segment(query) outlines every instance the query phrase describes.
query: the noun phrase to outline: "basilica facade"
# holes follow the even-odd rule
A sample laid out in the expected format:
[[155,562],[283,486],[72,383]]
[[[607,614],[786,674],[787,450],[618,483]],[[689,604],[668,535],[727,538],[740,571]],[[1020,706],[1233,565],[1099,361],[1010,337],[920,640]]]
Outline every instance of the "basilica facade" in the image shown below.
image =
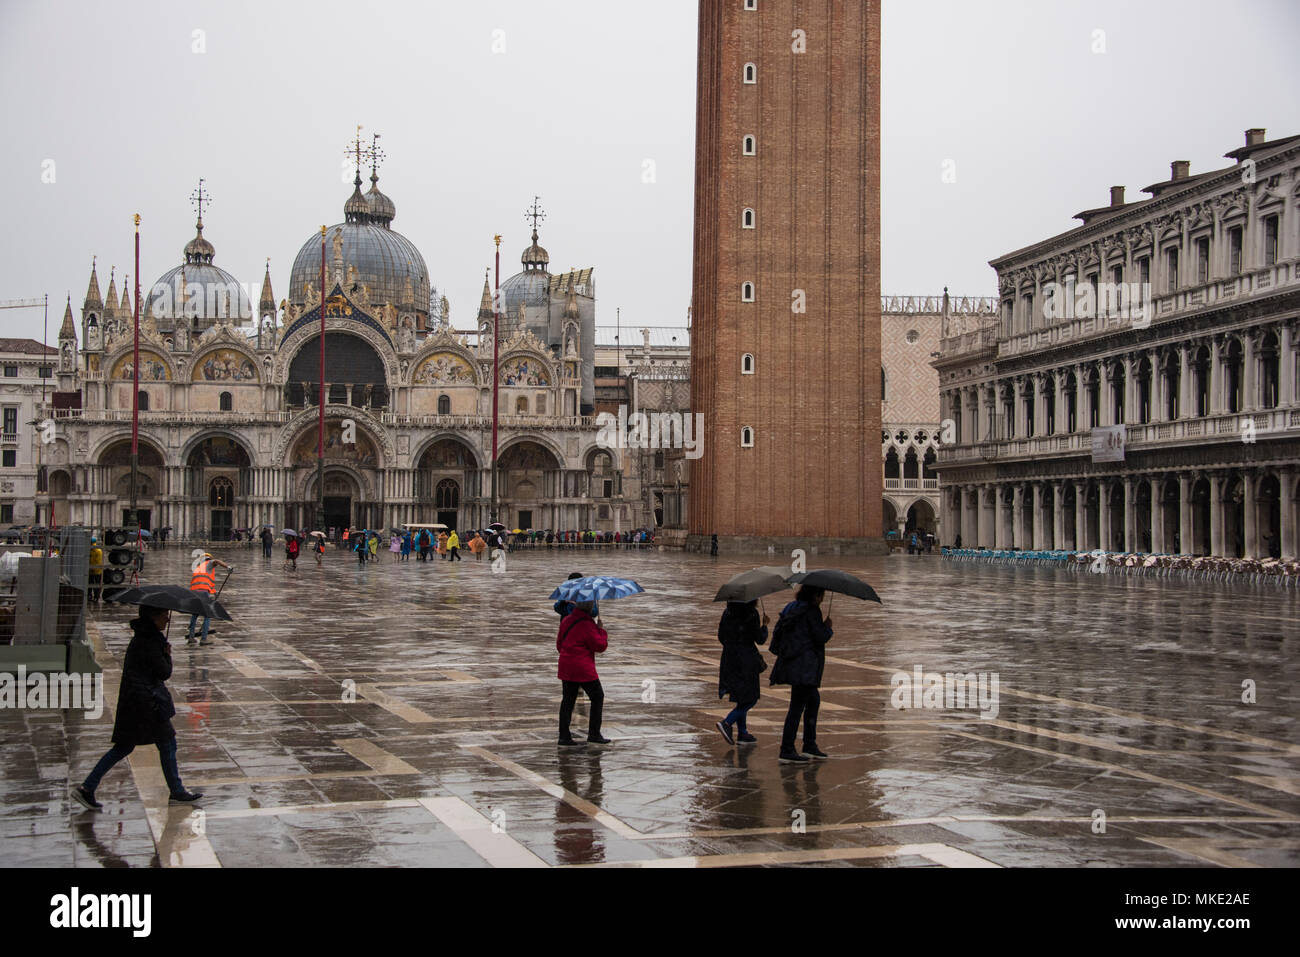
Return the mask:
[[947,329],[934,364],[941,378],[944,441],[938,455],[945,540],[969,547],[1090,550],[1295,559],[1300,541],[1300,182],[1300,135],[1268,140],[1263,129],[1251,129],[1224,168],[1193,175],[1186,161],[1174,161],[1169,178],[1145,188],[1148,198],[1125,202],[1123,187],[1112,187],[1110,204],[1079,213],[1080,227],[993,260],[1001,289],[998,315],[973,315]]
[[[222,540],[234,530],[261,526],[316,528],[319,412],[324,403],[324,526],[386,528],[408,522],[441,522],[455,528],[482,528],[495,517],[512,528],[630,529],[654,522],[633,498],[630,507],[608,508],[609,480],[623,470],[623,451],[600,448],[592,404],[596,292],[591,268],[553,276],[535,228],[519,274],[503,282],[500,298],[498,508],[492,515],[493,301],[486,279],[473,330],[453,330],[417,247],[392,228],[396,204],[379,190],[376,170],[365,193],[359,170],[341,222],[307,238],[293,263],[286,296],[277,303],[268,267],[256,307],[238,282],[216,264],[216,249],[204,235],[201,203],[196,235],[184,247],[182,261],[145,291],[139,342],[139,476],[135,491],[143,527],[171,528],[173,537]],[[125,285],[119,298],[114,275],[104,295],[94,266],[78,323],[68,302],[60,331],[53,441],[46,446],[47,479],[37,501],[53,508],[57,521],[101,527],[123,524],[131,499],[130,455],[134,361],[132,311]],[[320,378],[322,313],[325,373]]]

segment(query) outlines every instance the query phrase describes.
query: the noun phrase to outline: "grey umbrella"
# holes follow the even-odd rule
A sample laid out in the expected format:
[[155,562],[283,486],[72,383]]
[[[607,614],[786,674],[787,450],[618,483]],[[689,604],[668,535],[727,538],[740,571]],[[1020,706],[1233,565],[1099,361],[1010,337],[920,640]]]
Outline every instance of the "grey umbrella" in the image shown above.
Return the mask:
[[736,575],[721,587],[715,596],[714,601],[736,601],[747,602],[789,588],[790,584],[786,580],[788,573],[782,574],[784,570],[773,566],[767,566],[750,570]]
[[233,620],[221,603],[202,593],[177,585],[147,585],[110,590],[104,593],[104,600],[117,603],[150,606],[227,621]]

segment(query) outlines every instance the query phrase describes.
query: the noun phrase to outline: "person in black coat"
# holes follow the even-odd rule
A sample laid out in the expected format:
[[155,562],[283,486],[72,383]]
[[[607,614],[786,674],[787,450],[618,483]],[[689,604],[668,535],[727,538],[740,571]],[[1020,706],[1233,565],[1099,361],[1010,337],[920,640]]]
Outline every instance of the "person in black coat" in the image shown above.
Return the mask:
[[164,632],[170,620],[170,610],[141,605],[139,617],[129,622],[134,634],[125,654],[112,736],[113,747],[103,756],[82,784],[73,791],[73,797],[86,808],[99,810],[103,805],[95,800],[95,791],[100,781],[109,770],[133,751],[137,745],[154,744],[158,747],[163,772],[170,791],[171,803],[190,804],[202,797],[201,793],[189,793],[182,783],[177,764],[177,747],[175,733],[170,720],[176,713],[171,695],[165,683],[172,673],[171,649]]
[[[784,725],[779,761],[801,763],[813,758],[827,758],[816,744],[816,721],[820,703],[819,687],[825,664],[825,646],[832,636],[831,618],[822,619],[820,607],[825,592],[820,588],[804,585],[799,590],[795,599],[782,610],[771,650],[778,656],[770,678],[770,684],[787,684],[791,685],[790,704]],[[804,728],[802,754],[794,750],[794,739],[802,717]]]
[[[746,714],[758,701],[760,694],[759,675],[768,667],[757,649],[768,640],[768,617],[763,613],[761,620],[754,601],[744,602],[732,601],[727,603],[718,627],[718,639],[722,646],[719,676],[719,697],[729,696],[735,707],[716,727],[729,744],[755,742],[756,738],[747,731]],[[733,737],[733,725],[738,733]]]

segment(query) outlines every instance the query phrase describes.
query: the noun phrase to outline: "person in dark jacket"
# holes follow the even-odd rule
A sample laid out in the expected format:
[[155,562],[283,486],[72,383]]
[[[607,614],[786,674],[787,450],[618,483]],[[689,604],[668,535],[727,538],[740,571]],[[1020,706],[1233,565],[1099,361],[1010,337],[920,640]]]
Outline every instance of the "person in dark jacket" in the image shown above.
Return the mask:
[[101,809],[103,805],[95,800],[95,792],[101,780],[109,770],[131,753],[137,745],[154,744],[158,747],[163,773],[170,792],[170,802],[174,804],[192,804],[202,797],[201,792],[190,792],[185,789],[178,770],[176,736],[170,720],[176,713],[171,695],[165,683],[172,673],[171,649],[165,634],[170,618],[170,610],[141,605],[139,617],[129,622],[134,634],[125,654],[112,736],[113,747],[103,756],[81,785],[74,789],[72,797],[88,809]]
[[[732,601],[727,603],[718,627],[718,640],[723,646],[719,674],[719,698],[728,694],[735,707],[716,727],[729,744],[755,742],[756,738],[747,731],[746,714],[757,702],[760,696],[759,675],[768,667],[757,649],[768,639],[768,617],[763,613],[761,620],[754,601],[744,602]],[[738,733],[733,736],[733,725]]]
[[263,527],[260,534],[260,538],[263,550],[264,559],[270,559],[272,556],[273,536],[269,528]]
[[573,611],[562,620],[557,637],[556,645],[559,656],[558,676],[562,683],[563,691],[559,717],[559,745],[563,747],[580,746],[571,736],[570,725],[579,690],[585,692],[590,702],[588,743],[602,745],[613,743],[601,735],[604,694],[595,666],[595,655],[606,651],[608,639],[607,633],[598,620],[591,617],[595,607],[593,602],[577,602]]
[[[770,678],[770,684],[789,684],[791,688],[789,709],[784,723],[780,762],[805,763],[810,757],[827,758],[816,744],[816,721],[820,703],[819,688],[825,666],[825,646],[832,636],[831,618],[822,619],[820,607],[825,591],[805,584],[799,589],[795,600],[783,608],[771,651],[778,656]],[[794,749],[794,739],[802,717],[804,728],[802,754]]]

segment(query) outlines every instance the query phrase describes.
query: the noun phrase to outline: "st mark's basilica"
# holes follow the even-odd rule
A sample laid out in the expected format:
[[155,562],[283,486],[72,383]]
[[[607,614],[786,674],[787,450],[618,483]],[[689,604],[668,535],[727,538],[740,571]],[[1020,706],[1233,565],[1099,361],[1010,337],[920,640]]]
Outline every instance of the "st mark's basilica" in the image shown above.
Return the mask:
[[[286,296],[277,304],[268,267],[256,309],[240,283],[218,265],[217,249],[204,234],[202,184],[196,235],[184,245],[182,262],[146,287],[140,321],[138,501],[142,526],[172,529],[172,536],[222,539],[238,528],[315,526],[319,402],[325,402],[324,525],[385,528],[407,522],[442,522],[455,528],[484,527],[491,519],[493,301],[486,277],[473,331],[453,328],[418,247],[392,228],[397,207],[378,187],[377,163],[371,162],[370,189],[362,192],[362,151],[358,148],[357,173],[340,222],[325,231],[325,296],[322,304],[320,231],[307,236],[293,263]],[[620,451],[600,448],[594,414],[595,290],[591,267],[553,275],[536,229],[541,216],[534,202],[531,243],[521,254],[521,271],[502,282],[500,291],[498,517],[512,528],[630,529],[653,523],[643,503],[623,488]],[[48,483],[37,502],[60,522],[104,527],[123,523],[129,507],[133,353],[132,309],[125,283],[119,300],[114,275],[105,294],[93,265],[78,325],[69,301],[60,331],[54,440],[43,451]],[[319,390],[321,309],[326,317],[324,395]]]

